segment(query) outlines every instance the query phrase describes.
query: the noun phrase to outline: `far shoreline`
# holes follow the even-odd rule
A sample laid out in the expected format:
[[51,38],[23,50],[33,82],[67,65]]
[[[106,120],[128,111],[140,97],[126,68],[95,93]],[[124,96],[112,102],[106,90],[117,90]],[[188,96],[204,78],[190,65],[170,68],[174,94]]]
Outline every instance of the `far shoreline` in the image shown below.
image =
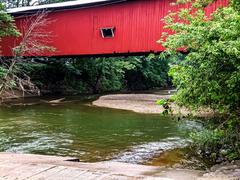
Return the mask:
[[[92,104],[93,106],[109,108],[113,109],[126,110],[132,111],[136,113],[149,114],[162,114],[164,110],[164,108],[156,103],[157,100],[162,99],[169,99],[172,95],[170,94],[172,94],[170,90],[168,91],[166,90],[162,93],[154,93],[150,94],[144,93],[142,94],[138,93],[134,93],[128,94],[130,93],[122,94],[113,94],[100,96],[97,100],[93,101]],[[201,110],[197,112],[193,112],[188,109],[184,107],[180,107],[173,103],[171,106],[173,111],[172,115],[177,116],[177,115],[186,116],[192,115],[198,117],[210,117],[214,115],[214,113],[210,110]],[[171,93],[166,93],[166,92],[170,92]]]

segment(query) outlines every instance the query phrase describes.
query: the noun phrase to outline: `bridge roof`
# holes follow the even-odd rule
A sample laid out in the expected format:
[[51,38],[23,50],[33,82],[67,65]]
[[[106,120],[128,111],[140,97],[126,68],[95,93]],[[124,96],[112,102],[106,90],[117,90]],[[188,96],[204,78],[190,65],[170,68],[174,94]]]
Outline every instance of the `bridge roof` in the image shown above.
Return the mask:
[[67,10],[84,8],[88,8],[92,7],[99,6],[107,5],[122,2],[127,1],[129,0],[77,0],[75,1],[71,1],[59,3],[50,4],[33,6],[26,7],[22,7],[10,9],[7,10],[9,13],[15,16],[21,15],[25,15],[34,13],[38,11],[44,10],[49,11],[58,11]]

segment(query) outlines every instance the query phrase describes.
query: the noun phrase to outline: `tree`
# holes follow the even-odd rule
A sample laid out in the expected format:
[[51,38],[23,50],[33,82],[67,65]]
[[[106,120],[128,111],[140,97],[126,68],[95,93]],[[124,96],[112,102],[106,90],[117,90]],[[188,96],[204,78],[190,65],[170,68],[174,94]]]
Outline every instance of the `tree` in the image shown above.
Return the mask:
[[13,53],[11,58],[4,59],[1,63],[2,73],[0,80],[0,96],[2,99],[6,96],[11,97],[15,97],[15,90],[22,92],[22,96],[24,97],[26,92],[27,93],[36,95],[40,93],[37,87],[31,81],[30,77],[19,68],[18,63],[22,63],[27,60],[23,56],[27,54],[32,56],[39,55],[43,52],[50,50],[54,50],[54,48],[44,45],[51,39],[50,34],[45,32],[44,28],[51,22],[47,17],[47,12],[43,11],[31,16],[27,18],[24,22],[21,27],[23,33],[21,34],[20,39],[20,43],[15,47],[12,50]]
[[195,13],[190,13],[191,9],[182,9],[178,15],[183,22],[178,22],[174,21],[175,14],[172,14],[165,18],[167,24],[166,27],[169,28],[176,33],[172,35],[169,35],[163,44],[169,50],[167,52],[176,53],[176,50],[183,49],[188,52],[188,53],[184,61],[178,65],[174,66],[170,72],[179,91],[176,97],[176,101],[182,105],[194,107],[207,106],[221,112],[239,112],[240,104],[240,91],[239,87],[240,81],[240,43],[239,39],[240,35],[240,15],[238,11],[232,7],[220,8],[209,17],[206,17],[204,13],[204,6],[199,3],[194,3],[192,8],[197,7]]
[[12,36],[11,35],[15,36],[19,35],[19,34],[14,23],[14,21],[12,17],[8,14],[7,13],[3,4],[1,2],[0,5],[0,44],[1,42],[1,38],[8,36]]
[[124,85],[124,79],[125,71],[128,70],[133,69],[134,67],[129,61],[125,61],[124,58],[119,57],[121,58],[92,58],[80,59],[76,61],[73,65],[74,66],[81,72],[81,76],[83,80],[87,85],[87,86],[93,93],[97,93],[110,91],[114,91],[123,89]]
[[143,56],[137,57],[132,57],[126,58],[126,62],[127,61],[135,67],[131,69],[127,71],[126,70],[125,76],[127,87],[130,90],[142,90],[147,89],[168,87],[171,85],[171,81],[168,75],[169,67],[168,59],[166,58],[161,58],[152,54],[147,57]]
[[162,39],[160,40],[167,49],[166,54],[176,55],[179,51],[183,51],[187,52],[185,59],[172,67],[169,74],[173,77],[173,82],[176,86],[178,91],[175,97],[175,102],[179,104],[192,108],[205,107],[209,107],[222,115],[218,120],[210,129],[210,130],[200,134],[195,134],[195,143],[204,153],[211,152],[211,157],[215,160],[221,157],[226,157],[230,159],[234,159],[239,158],[240,151],[240,96],[240,22],[239,1],[232,1],[229,7],[219,8],[208,17],[204,14],[204,9],[211,1],[195,0],[190,8],[183,8],[177,13],[171,13],[165,19],[166,27],[175,33],[172,35],[167,33],[163,35]]

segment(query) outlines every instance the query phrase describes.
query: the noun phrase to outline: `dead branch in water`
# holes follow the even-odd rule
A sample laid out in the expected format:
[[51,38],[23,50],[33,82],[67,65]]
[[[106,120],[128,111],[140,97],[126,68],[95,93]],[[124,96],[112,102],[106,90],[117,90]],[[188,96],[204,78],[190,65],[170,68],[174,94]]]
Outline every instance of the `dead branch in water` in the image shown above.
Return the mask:
[[61,98],[59,99],[52,100],[48,101],[46,100],[42,100],[40,101],[46,103],[51,104],[58,104],[63,102],[66,98]]

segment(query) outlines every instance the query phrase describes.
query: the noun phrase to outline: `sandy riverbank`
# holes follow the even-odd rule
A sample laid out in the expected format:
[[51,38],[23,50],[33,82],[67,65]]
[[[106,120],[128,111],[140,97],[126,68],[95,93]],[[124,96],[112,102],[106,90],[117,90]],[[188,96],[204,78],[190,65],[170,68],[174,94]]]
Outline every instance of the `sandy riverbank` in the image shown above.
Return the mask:
[[[159,114],[163,112],[164,111],[163,107],[160,106],[156,104],[156,101],[160,99],[169,99],[171,95],[148,94],[115,94],[113,95],[106,95],[102,96],[91,104],[95,105],[94,106],[110,108],[125,110],[130,110],[138,113]],[[178,106],[174,104],[172,104],[173,114],[176,115],[180,114],[186,116],[190,114],[191,114],[202,117],[211,116],[212,116],[214,112],[206,110],[198,112],[192,112],[185,108],[181,108]]]

